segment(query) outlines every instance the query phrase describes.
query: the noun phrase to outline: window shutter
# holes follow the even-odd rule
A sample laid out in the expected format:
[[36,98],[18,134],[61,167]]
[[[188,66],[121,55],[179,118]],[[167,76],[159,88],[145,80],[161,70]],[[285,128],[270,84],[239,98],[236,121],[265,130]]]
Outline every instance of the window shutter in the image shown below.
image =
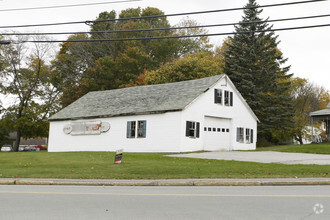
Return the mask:
[[233,106],[233,92],[230,92],[230,106]]
[[219,90],[220,94],[219,99],[219,103],[222,104],[222,98],[223,94],[222,90]]
[[229,106],[230,104],[230,102],[229,91],[225,90],[224,93],[224,104],[225,106]]
[[189,137],[189,132],[190,122],[188,121],[186,121],[186,137]]
[[146,136],[146,120],[144,120],[143,123],[143,138],[147,137]]
[[251,133],[250,135],[251,137],[250,136],[251,142],[252,144],[253,142],[253,129],[251,129]]
[[129,121],[127,121],[127,138],[130,138],[130,132],[131,122]]
[[196,138],[199,138],[200,136],[200,124],[198,121],[196,124]]
[[214,102],[216,103],[220,103],[219,100],[218,93],[218,89],[214,89]]
[[240,129],[238,126],[237,129],[236,141],[239,142],[240,138]]

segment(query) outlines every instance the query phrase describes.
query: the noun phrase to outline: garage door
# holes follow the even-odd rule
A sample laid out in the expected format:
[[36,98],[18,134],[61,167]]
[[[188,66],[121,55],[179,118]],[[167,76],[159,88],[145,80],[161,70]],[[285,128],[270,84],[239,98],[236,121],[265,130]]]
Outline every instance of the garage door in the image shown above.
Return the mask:
[[230,139],[232,131],[231,130],[231,119],[205,116],[204,118],[203,139],[204,150],[212,151],[223,150],[230,150]]

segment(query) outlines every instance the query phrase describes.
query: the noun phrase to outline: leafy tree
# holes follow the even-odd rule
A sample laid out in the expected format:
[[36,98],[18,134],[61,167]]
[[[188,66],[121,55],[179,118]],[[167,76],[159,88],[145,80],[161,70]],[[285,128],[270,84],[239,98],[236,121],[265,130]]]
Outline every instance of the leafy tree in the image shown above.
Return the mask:
[[[8,126],[7,128],[6,124],[2,118],[0,121],[0,147],[4,145],[8,139],[9,133]],[[2,114],[4,109],[2,108],[4,107],[0,106],[0,114]],[[1,102],[0,104],[2,104]]]
[[3,82],[0,87],[2,93],[11,97],[15,100],[11,105],[4,110],[3,119],[2,119],[11,132],[15,131],[17,134],[14,150],[17,152],[21,137],[29,138],[34,137],[47,136],[48,128],[46,117],[47,118],[48,114],[56,110],[58,96],[58,92],[52,85],[50,81],[51,77],[51,72],[48,65],[43,62],[47,57],[47,52],[50,51],[50,44],[36,44],[32,51],[29,50],[25,44],[15,43],[2,48],[1,54],[4,58],[6,64],[5,67],[1,72],[1,78]]
[[151,71],[145,73],[145,84],[156,84],[174,82],[195,79],[206,77],[214,75],[218,75],[223,73],[218,57],[211,52],[207,51],[200,51],[202,52],[197,52],[193,54],[190,54],[183,58],[178,59],[172,62],[167,63],[163,65],[157,70]]
[[295,125],[294,123],[293,135],[295,139],[301,144],[303,144],[303,139],[310,138],[310,129],[307,127],[310,126],[310,118],[309,116],[310,112],[316,111],[324,108],[324,106],[328,103],[328,99],[330,95],[329,91],[327,91],[322,87],[317,86],[305,79],[297,78],[292,79],[292,94],[294,98],[294,108],[295,112],[294,117]]
[[100,90],[107,90],[114,89],[127,86],[132,85],[137,81],[139,74],[143,73],[145,69],[152,67],[153,61],[149,55],[147,55],[137,47],[128,47],[124,53],[119,54],[116,60],[109,56],[100,58],[95,63],[95,67],[89,68],[83,81],[85,86],[83,86],[87,91]]
[[229,38],[227,37],[223,42],[221,46],[220,47],[216,47],[215,50],[215,54],[217,57],[220,63],[220,67],[221,66],[223,70],[225,66],[225,55],[226,53],[229,49],[229,45],[231,45],[231,42]]
[[[9,134],[9,132],[5,124],[4,122],[3,124],[3,120],[0,120],[0,148],[6,142]],[[5,65],[5,61],[2,53],[0,53],[0,72],[3,71]],[[2,115],[4,111],[4,109],[2,105],[2,103],[0,100],[0,115]],[[2,45],[0,45],[0,52],[4,46]],[[2,38],[0,35],[0,40],[2,40]],[[1,82],[1,84],[0,87],[2,84]]]
[[[209,37],[197,37],[195,38],[181,38],[177,40],[179,42],[177,42],[180,46],[180,51],[178,51],[177,57],[182,57],[188,54],[191,54],[197,52],[201,50],[201,48],[204,50],[208,50],[212,48],[212,46],[209,41]],[[179,36],[200,35],[206,34],[208,33],[206,29],[200,28],[194,28],[199,25],[196,21],[187,18],[182,20],[181,19],[180,23],[175,26],[176,27],[190,27],[192,28],[177,29],[175,33],[175,35]]]
[[[61,92],[62,96],[61,101],[62,106],[66,106],[77,99],[84,94],[80,92],[80,88],[81,81],[84,75],[88,68],[94,64],[94,59],[90,47],[90,43],[66,43],[68,42],[62,44],[61,48],[55,59],[51,63],[51,71],[54,73],[51,78],[51,82],[57,90]],[[90,38],[84,34],[80,34],[78,35],[73,35],[68,38],[68,40],[86,40]]]
[[322,95],[321,93],[321,101],[319,110],[320,109],[325,109],[328,105],[330,102],[330,92],[329,90],[325,90],[323,87],[324,92],[325,91]]
[[[52,63],[52,69],[56,74],[53,80],[54,85],[62,92],[62,105],[65,106],[71,103],[89,91],[95,90],[112,89],[141,84],[146,71],[152,71],[167,63],[191,53],[209,48],[208,38],[204,38],[184,39],[160,39],[112,42],[72,43],[62,43],[61,49],[56,58]],[[121,21],[98,22],[98,20],[113,19],[117,17],[115,11],[109,12],[102,12],[96,20],[91,26],[91,31],[121,31],[114,33],[94,33],[89,36],[85,35],[74,35],[69,37],[69,39],[103,39],[144,38],[166,36],[174,36],[182,33],[172,30],[143,31],[133,32],[130,30],[141,29],[168,28],[171,27],[166,17],[120,20]],[[121,11],[118,17],[123,18],[141,17],[157,15],[164,15],[164,12],[156,8],[149,7],[144,9],[138,8],[131,8]],[[188,33],[204,33],[203,29],[192,29]],[[194,25],[195,22],[187,20],[185,22],[190,25]]]
[[[3,58],[2,54],[0,54],[0,71],[2,71],[5,65],[4,56]],[[2,45],[0,45],[0,49],[1,51],[4,46]],[[1,41],[1,37],[0,39]]]
[[[116,52],[116,43],[114,42],[93,42],[95,43],[90,43],[88,44],[84,43],[80,46],[86,47],[86,45],[88,45],[88,49],[91,53],[94,61],[102,57],[109,56],[115,56]],[[108,21],[110,22],[106,22],[94,23],[91,27],[91,31],[93,32],[104,31],[112,31],[116,30],[116,22],[114,21]],[[90,38],[93,39],[115,39],[117,38],[117,34],[115,33],[93,33]],[[104,12],[100,13],[96,21],[101,20],[107,20],[114,19],[116,18],[116,14],[115,10],[110,12]]]
[[[290,66],[282,67],[288,59],[284,59],[282,53],[277,49],[279,43],[273,31],[270,31],[272,27],[268,25],[267,20],[262,20],[259,16],[262,11],[256,8],[258,5],[255,0],[249,0],[249,2],[244,10],[244,15],[240,24],[234,27],[236,32],[247,32],[244,34],[237,34],[229,38],[231,43],[227,45],[228,49],[225,53],[225,66],[224,71],[229,76],[255,113],[260,120],[258,127],[258,138],[273,142],[272,132],[282,130],[288,129],[293,125],[292,117],[293,111],[291,98],[289,94],[290,84],[290,79],[292,75],[288,74]],[[259,22],[257,23],[249,23],[251,22]]]

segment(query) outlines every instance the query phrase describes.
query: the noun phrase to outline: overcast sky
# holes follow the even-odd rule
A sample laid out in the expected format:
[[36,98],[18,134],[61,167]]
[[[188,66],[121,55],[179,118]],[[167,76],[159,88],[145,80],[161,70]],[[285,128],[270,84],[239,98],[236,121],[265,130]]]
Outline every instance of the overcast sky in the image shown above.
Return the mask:
[[[17,11],[6,12],[0,11],[0,26],[34,24],[92,20],[96,18],[100,12],[115,10],[119,13],[122,9],[141,7],[141,8],[152,7],[156,7],[168,14],[209,10],[232,8],[243,7],[249,0],[144,0],[138,2],[109,4],[92,6],[37,10]],[[279,48],[288,59],[287,64],[291,65],[291,72],[294,76],[306,78],[318,85],[323,86],[330,91],[330,26],[325,27],[309,29],[276,32],[281,42]],[[264,18],[274,19],[318,15],[329,14],[330,10],[330,1],[319,2],[297,5],[265,8],[261,15]],[[0,0],[0,10],[7,9],[61,5],[100,2],[110,2],[111,0],[33,0],[26,1],[22,0]],[[200,24],[217,24],[235,22],[240,21],[243,14],[241,10],[228,12],[188,16],[190,19],[194,19]],[[52,31],[89,31],[88,26],[83,24],[79,25],[72,25],[45,27],[37,27],[25,29],[21,28],[12,29],[20,32],[29,31],[35,32]],[[330,24],[330,16],[325,18],[280,22],[274,23],[274,28],[291,27],[321,24]],[[219,27],[208,29],[210,33],[216,33],[231,32],[235,29],[232,27]],[[259,5],[291,2],[299,0],[258,0]],[[210,37],[212,44],[221,45],[224,38],[223,36]],[[170,17],[169,20],[172,25],[176,24],[184,17]],[[65,39],[65,36],[56,36],[55,39]],[[0,29],[0,31],[8,31],[8,29]]]

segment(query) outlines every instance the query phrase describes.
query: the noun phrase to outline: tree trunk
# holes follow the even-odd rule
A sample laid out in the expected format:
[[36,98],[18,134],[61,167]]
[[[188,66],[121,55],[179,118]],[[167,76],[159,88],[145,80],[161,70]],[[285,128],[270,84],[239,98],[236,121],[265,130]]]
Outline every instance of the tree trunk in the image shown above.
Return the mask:
[[21,132],[19,131],[17,131],[17,134],[15,143],[13,149],[15,152],[18,152],[19,144],[20,146]]
[[298,135],[298,141],[302,146],[303,144],[303,139],[301,135]]
[[299,142],[299,144],[303,145],[303,139],[301,135],[296,135],[294,136],[295,140]]
[[[19,147],[22,134],[21,133],[20,128],[18,128],[16,139],[13,149],[16,152],[18,152]],[[24,101],[21,101],[16,120],[18,120],[22,117],[22,113],[25,106]]]

